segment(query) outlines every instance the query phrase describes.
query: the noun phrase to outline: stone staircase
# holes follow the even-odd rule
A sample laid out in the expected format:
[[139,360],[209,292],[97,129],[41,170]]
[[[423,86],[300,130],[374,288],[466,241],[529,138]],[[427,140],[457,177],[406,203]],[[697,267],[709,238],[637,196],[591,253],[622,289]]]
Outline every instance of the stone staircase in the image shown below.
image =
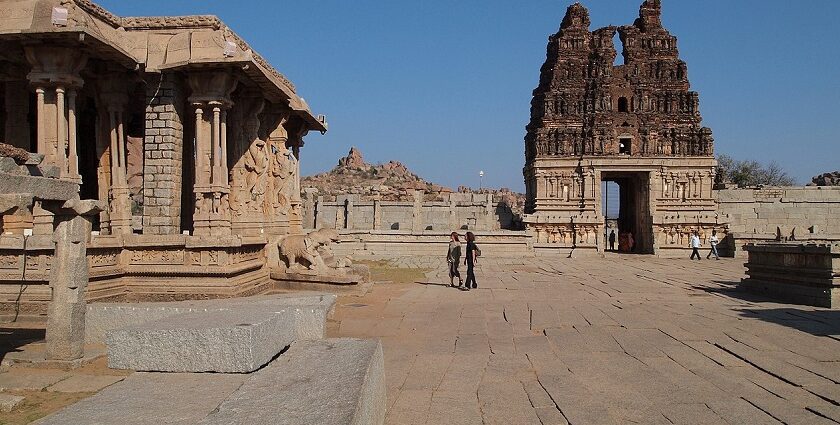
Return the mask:
[[385,388],[382,346],[378,340],[324,339],[326,320],[336,301],[335,295],[313,295],[293,296],[275,295],[247,298],[167,303],[95,304],[88,305],[86,340],[93,344],[104,342],[107,346],[109,367],[139,371],[125,380],[37,422],[41,424],[111,424],[116,423],[157,424],[383,424],[385,412]]

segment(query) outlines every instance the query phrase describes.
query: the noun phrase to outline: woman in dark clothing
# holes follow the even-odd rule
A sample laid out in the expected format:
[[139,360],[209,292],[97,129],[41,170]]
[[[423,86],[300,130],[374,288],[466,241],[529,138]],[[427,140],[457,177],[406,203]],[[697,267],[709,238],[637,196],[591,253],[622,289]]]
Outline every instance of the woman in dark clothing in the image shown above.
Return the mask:
[[460,262],[461,252],[461,246],[458,233],[452,231],[447,256],[447,261],[449,268],[450,285],[454,287],[454,278],[457,277],[459,282],[459,286],[463,286],[463,281],[459,272],[458,267]]
[[475,235],[471,232],[466,232],[466,238],[467,242],[466,247],[465,263],[467,267],[467,276],[465,284],[466,290],[469,290],[471,286],[473,289],[477,288],[474,272],[474,268],[477,258],[477,248],[475,242]]

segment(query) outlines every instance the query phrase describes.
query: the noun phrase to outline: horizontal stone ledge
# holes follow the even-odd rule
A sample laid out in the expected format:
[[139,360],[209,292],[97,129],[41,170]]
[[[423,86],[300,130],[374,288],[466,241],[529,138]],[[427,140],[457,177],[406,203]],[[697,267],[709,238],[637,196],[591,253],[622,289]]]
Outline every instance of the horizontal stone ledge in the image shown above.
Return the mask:
[[327,316],[332,305],[323,302],[312,305],[283,305],[275,301],[264,300],[249,303],[229,302],[226,307],[202,311],[196,309],[136,325],[106,331],[106,344],[108,348],[108,363],[110,368],[146,371],[246,373],[254,371],[265,365],[292,343],[298,340],[323,338]]
[[266,306],[268,308],[284,308],[288,306],[305,307],[320,310],[327,314],[331,312],[336,301],[336,296],[331,294],[314,294],[310,295],[267,295],[237,298],[167,302],[119,303],[111,303],[105,302],[88,304],[87,309],[85,333],[86,344],[104,344],[106,331],[139,325],[152,321],[188,312],[203,312],[243,308],[253,304]]

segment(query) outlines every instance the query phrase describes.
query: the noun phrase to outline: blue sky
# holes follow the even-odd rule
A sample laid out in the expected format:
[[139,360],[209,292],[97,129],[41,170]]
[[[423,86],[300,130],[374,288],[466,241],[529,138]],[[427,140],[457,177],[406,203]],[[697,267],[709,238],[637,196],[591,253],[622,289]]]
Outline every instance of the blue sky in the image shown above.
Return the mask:
[[[359,147],[370,163],[398,159],[425,178],[448,186],[469,185],[478,187],[478,170],[485,170],[484,185],[522,190],[523,142],[532,92],[537,83],[548,35],[556,32],[570,0],[462,0],[458,1],[428,0],[207,1],[187,0],[99,0],[102,5],[118,15],[217,14],[293,82],[316,114],[326,114],[331,127],[328,135],[310,134],[302,154],[302,171],[306,175],[327,170],[353,146]],[[683,1],[663,0],[663,23],[679,40],[680,53],[687,64],[693,89],[699,91],[704,124],[714,130],[717,152],[744,159],[778,162],[803,184],[819,173],[840,169],[840,45],[836,40],[840,1],[724,0]],[[641,0],[591,0],[582,2],[591,10],[592,28],[633,23]]]

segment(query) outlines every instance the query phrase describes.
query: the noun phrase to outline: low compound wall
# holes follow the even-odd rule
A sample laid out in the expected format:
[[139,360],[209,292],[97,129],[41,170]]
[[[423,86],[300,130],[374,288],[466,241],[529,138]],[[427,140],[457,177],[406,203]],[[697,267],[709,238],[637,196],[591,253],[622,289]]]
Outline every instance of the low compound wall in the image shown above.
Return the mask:
[[744,247],[748,254],[747,277],[741,281],[740,287],[748,292],[766,295],[784,302],[840,309],[840,244],[826,245],[772,244],[752,245]]
[[[421,232],[403,231],[378,231],[345,230],[341,232],[341,243],[331,246],[336,256],[351,256],[355,259],[389,259],[403,257],[437,257],[445,261],[450,235],[449,231],[442,232],[426,231]],[[525,231],[475,231],[477,243],[481,250],[483,258],[520,258],[531,257],[535,255],[531,243],[532,239]],[[465,253],[462,244],[462,256]]]
[[719,205],[718,209],[720,217],[727,222],[731,239],[724,241],[724,251],[731,251],[737,256],[744,255],[743,246],[750,243],[762,243],[772,241],[822,242],[829,243],[840,241],[840,226],[837,221],[840,216],[840,187],[768,187],[764,188],[728,189],[715,191]]
[[413,201],[362,200],[359,195],[338,195],[334,201],[328,201],[322,196],[317,197],[307,193],[304,202],[304,227],[313,229],[323,227],[350,230],[398,230],[418,232],[428,231],[479,230],[483,231],[516,228],[516,217],[506,203],[490,194],[456,193],[449,194],[443,201],[424,201],[423,191],[415,191]]

